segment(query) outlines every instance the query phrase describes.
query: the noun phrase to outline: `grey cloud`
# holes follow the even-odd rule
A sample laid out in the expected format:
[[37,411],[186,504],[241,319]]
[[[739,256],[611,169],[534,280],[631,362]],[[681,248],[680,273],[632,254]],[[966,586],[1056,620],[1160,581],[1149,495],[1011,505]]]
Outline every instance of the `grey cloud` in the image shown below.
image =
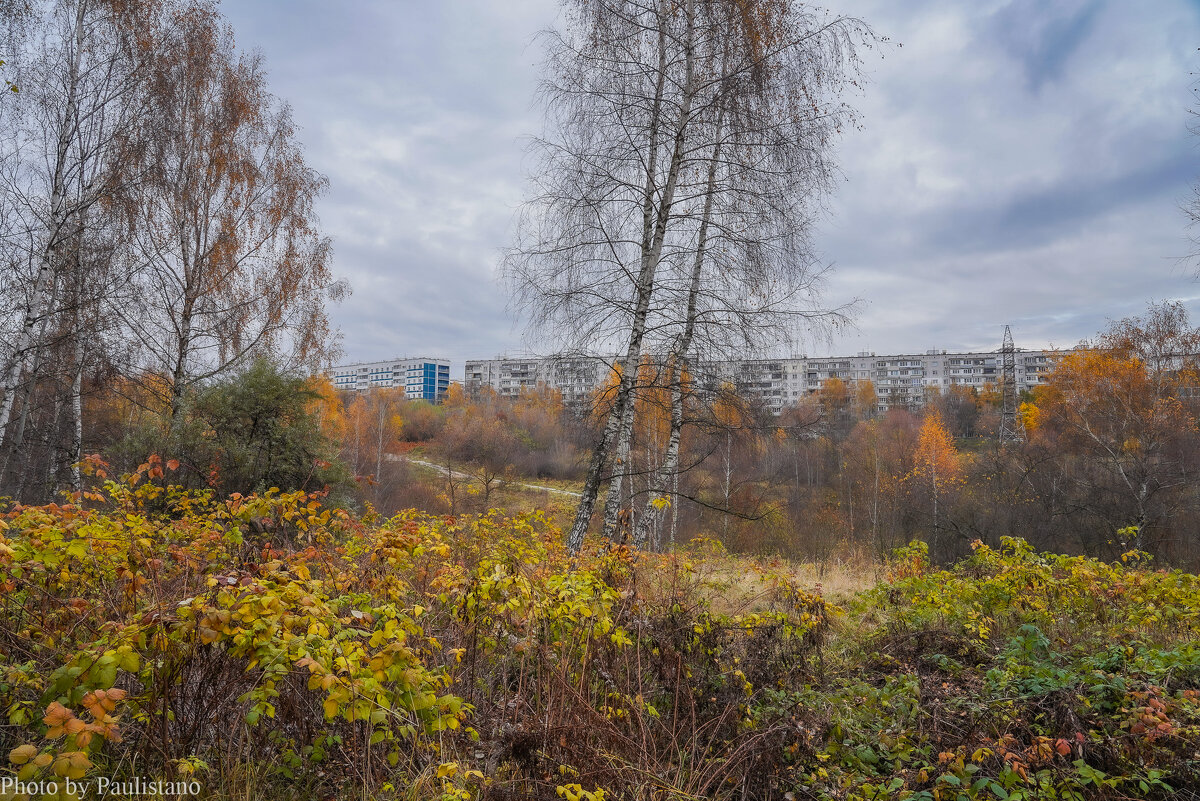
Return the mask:
[[[1176,206],[1200,171],[1194,138],[1186,132],[1189,81],[1200,36],[1200,9],[1184,0],[1132,3],[941,0],[844,0],[832,9],[860,16],[895,42],[865,62],[873,77],[862,96],[849,98],[862,110],[864,129],[848,134],[839,151],[845,178],[816,237],[824,258],[838,266],[825,292],[831,306],[859,296],[866,302],[857,326],[830,345],[810,344],[811,353],[996,347],[1005,323],[1012,323],[1019,346],[1072,345],[1113,319],[1141,312],[1149,300],[1183,297],[1200,323],[1199,293],[1174,260],[1185,246],[1184,221]],[[242,45],[264,51],[275,92],[292,103],[312,164],[330,177],[331,191],[318,207],[326,230],[335,240],[335,269],[350,279],[356,293],[333,312],[348,357],[362,360],[421,353],[461,360],[523,347],[494,270],[523,190],[522,137],[542,128],[533,100],[539,51],[533,36],[556,17],[555,0],[506,3],[479,0],[354,2],[238,0],[224,6]]]
[[1101,5],[1096,2],[1057,2],[1052,4],[1033,0],[1013,0],[994,12],[988,22],[991,35],[1023,65],[1028,88],[1035,93],[1047,82],[1061,77],[1070,59],[1089,32]]
[[[847,176],[819,238],[824,254],[839,265],[830,287],[830,300],[859,295],[874,301],[859,319],[859,333],[831,351],[902,349],[996,347],[1004,324],[1012,322],[1019,346],[1072,345],[1102,328],[1108,320],[1142,312],[1150,300],[1181,298],[1200,319],[1195,289],[1177,267],[1185,232],[1177,204],[1200,169],[1194,139],[1186,131],[1187,86],[1200,25],[1195,5],[1166,1],[1141,4],[1020,4],[926,3],[900,8],[888,3],[856,3],[856,10],[904,44],[873,67],[874,79],[861,103],[867,128],[848,137],[840,154]],[[995,29],[1000,17],[1028,12],[1027,29],[1003,42]],[[1063,52],[1052,69],[1044,55],[1054,42]],[[1029,81],[1029,64],[1041,78]]]

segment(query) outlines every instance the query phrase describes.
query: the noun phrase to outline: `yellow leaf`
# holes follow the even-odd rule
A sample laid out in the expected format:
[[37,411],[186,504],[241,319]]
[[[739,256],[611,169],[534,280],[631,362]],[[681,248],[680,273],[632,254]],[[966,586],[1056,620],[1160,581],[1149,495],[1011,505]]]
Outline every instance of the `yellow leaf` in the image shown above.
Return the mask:
[[54,761],[53,771],[56,775],[74,779],[82,778],[91,764],[84,752],[75,751],[62,754]]
[[9,761],[15,765],[22,765],[34,758],[39,753],[35,746],[29,744],[25,744],[12,749],[9,753]]

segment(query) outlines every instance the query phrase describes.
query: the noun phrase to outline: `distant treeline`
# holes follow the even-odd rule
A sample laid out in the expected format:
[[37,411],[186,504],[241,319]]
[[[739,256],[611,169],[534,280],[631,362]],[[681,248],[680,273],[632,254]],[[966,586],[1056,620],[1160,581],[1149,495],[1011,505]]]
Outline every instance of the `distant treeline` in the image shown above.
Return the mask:
[[[659,503],[646,503],[660,477],[672,427],[670,394],[645,364],[636,383],[636,423],[618,492],[608,493],[617,524],[609,536],[627,542],[644,522],[648,548],[662,549],[700,535],[716,536],[733,550],[819,560],[852,552],[879,557],[915,538],[926,541],[938,562],[964,555],[976,539],[995,546],[1003,536],[1020,535],[1039,548],[1113,558],[1138,549],[1175,564],[1200,562],[1200,434],[1200,377],[1196,356],[1200,335],[1179,305],[1159,305],[1140,318],[1120,321],[1091,343],[1060,355],[1048,380],[1020,403],[1021,442],[999,444],[1001,396],[997,387],[956,387],[930,396],[923,408],[878,411],[872,387],[832,381],[778,417],[730,389],[687,393],[678,462]],[[86,452],[101,454],[115,472],[134,470],[152,454],[177,464],[171,480],[186,486],[244,493],[273,487],[329,491],[332,502],[388,514],[412,507],[439,514],[479,512],[503,502],[496,491],[506,482],[580,481],[619,377],[597,391],[588,412],[568,412],[555,392],[544,388],[507,399],[488,391],[470,398],[455,384],[440,405],[405,398],[402,390],[338,391],[324,378],[303,378],[263,360],[240,372],[190,389],[176,415],[155,391],[131,380],[115,380],[89,394],[84,410]]]

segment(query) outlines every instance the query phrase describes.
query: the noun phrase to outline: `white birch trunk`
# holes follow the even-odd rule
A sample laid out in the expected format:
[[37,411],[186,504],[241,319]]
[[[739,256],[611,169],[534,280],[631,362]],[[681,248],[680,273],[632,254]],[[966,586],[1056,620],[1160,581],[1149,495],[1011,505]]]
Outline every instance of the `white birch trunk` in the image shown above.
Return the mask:
[[82,479],[80,465],[82,458],[82,376],[84,367],[82,342],[76,337],[75,356],[76,360],[71,389],[70,404],[71,426],[67,457],[69,465],[70,486],[71,492],[79,492],[82,488]]
[[[640,362],[650,303],[655,283],[655,275],[662,252],[681,164],[684,158],[685,143],[695,86],[692,44],[690,40],[693,0],[688,0],[689,31],[684,92],[679,111],[670,164],[656,214],[653,209],[655,156],[657,149],[657,122],[652,128],[651,146],[648,163],[641,265],[636,286],[636,302],[625,362],[633,368],[623,372],[616,402],[609,415],[604,434],[594,451],[583,493],[567,543],[571,554],[580,550],[593,513],[608,447],[617,433],[627,407],[631,401],[633,374]],[[662,86],[665,79],[665,35],[660,33],[660,65],[655,111],[656,117],[661,105]],[[654,221],[653,233],[649,240],[644,237],[652,217]]]
[[616,450],[613,461],[612,476],[609,485],[603,514],[604,518],[604,537],[611,541],[616,539],[625,480],[630,482],[629,488],[632,496],[632,476],[629,467],[635,406],[635,397],[631,392],[631,397],[626,403],[620,426]]
[[84,44],[84,19],[87,3],[81,0],[76,9],[74,28],[74,45],[69,58],[66,107],[60,120],[57,136],[46,244],[41,256],[32,289],[23,310],[23,322],[15,340],[13,351],[0,382],[3,399],[0,403],[0,438],[6,432],[18,387],[27,364],[27,356],[36,345],[35,330],[50,310],[49,296],[61,256],[60,251],[68,226],[68,218],[72,215],[66,204],[66,173],[70,147],[76,130],[80,67]]
[[[646,543],[648,522],[652,520],[657,524],[660,518],[659,508],[668,477],[674,477],[672,486],[678,488],[678,457],[683,417],[683,386],[688,366],[687,355],[690,350],[696,323],[699,293],[716,185],[717,170],[720,158],[723,109],[718,112],[716,127],[716,141],[709,164],[706,192],[690,284],[684,330],[677,345],[674,363],[667,368],[671,371],[671,421],[666,454],[654,480],[640,524],[635,533],[634,542],[640,548]],[[673,492],[669,498],[673,509],[677,503],[677,495]],[[678,514],[673,514],[671,539],[674,543],[674,524]]]

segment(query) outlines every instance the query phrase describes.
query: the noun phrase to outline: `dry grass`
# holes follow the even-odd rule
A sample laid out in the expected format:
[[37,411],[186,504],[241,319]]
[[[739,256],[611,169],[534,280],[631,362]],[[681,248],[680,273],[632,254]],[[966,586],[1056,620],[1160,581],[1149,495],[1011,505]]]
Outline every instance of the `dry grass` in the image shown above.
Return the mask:
[[841,604],[857,594],[874,586],[884,578],[886,566],[883,562],[850,556],[845,558],[836,556],[823,563],[806,562],[795,564],[793,569],[798,581],[802,584],[814,586],[829,602]]
[[730,615],[751,614],[766,611],[772,606],[774,584],[781,577],[838,605],[850,600],[855,594],[872,587],[883,577],[885,565],[858,554],[842,554],[823,563],[797,562],[780,558],[768,558],[726,553],[714,540],[697,540],[678,551],[674,559],[668,558],[665,569],[658,561],[640,574],[638,585],[639,594],[654,603],[678,593],[680,583],[687,583],[693,596],[706,598],[713,612]]

